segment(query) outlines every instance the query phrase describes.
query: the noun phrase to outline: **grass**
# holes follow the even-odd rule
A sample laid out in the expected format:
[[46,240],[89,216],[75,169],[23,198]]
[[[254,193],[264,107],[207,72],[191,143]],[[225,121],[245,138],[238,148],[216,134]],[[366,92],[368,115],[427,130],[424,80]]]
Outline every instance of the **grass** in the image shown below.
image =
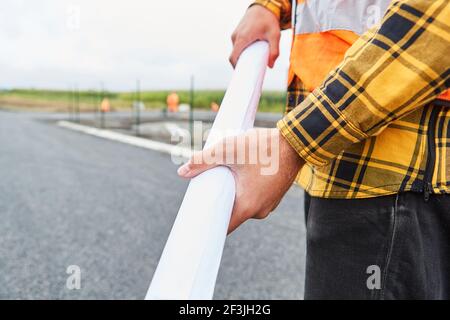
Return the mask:
[[[0,91],[0,105],[44,111],[48,110],[57,111],[66,111],[75,104],[75,99],[74,95],[71,91],[53,90],[21,89],[14,89]],[[262,94],[259,109],[261,111],[281,113],[284,109],[285,101],[285,93],[280,91],[267,91]],[[199,90],[194,92],[194,107],[197,109],[209,109],[212,102],[220,104],[224,95],[224,90]],[[113,110],[119,110],[130,109],[133,101],[137,99],[135,92],[105,92],[104,96],[109,98]],[[163,109],[166,105],[166,97],[172,91],[144,91],[139,94],[147,109]],[[99,92],[91,91],[80,91],[78,96],[79,106],[81,111],[92,111],[97,109],[103,95]],[[177,91],[180,98],[180,103],[189,103],[190,99],[190,92],[186,90]]]

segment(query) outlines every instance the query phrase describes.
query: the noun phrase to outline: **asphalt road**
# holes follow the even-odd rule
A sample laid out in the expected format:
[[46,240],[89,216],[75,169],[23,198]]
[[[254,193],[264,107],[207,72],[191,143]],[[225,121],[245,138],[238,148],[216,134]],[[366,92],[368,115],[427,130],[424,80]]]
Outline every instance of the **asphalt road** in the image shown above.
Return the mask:
[[[46,116],[0,111],[0,299],[143,299],[188,183],[178,178],[175,166],[166,155],[74,132],[58,127],[52,122],[36,119]],[[304,230],[302,208],[302,192],[294,186],[268,220],[248,222],[227,239],[215,293],[215,299],[300,299],[303,293],[304,257]],[[67,268],[70,264],[81,267],[81,289],[71,290],[66,288]]]

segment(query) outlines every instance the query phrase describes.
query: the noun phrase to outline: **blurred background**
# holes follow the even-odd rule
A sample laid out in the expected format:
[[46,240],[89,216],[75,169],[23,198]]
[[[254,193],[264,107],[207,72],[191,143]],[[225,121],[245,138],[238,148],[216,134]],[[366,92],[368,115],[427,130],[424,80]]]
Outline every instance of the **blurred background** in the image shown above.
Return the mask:
[[[150,0],[108,1],[104,0],[2,0],[0,4],[0,38],[2,42],[0,53],[0,243],[0,299],[143,299],[181,202],[188,182],[178,178],[170,155],[124,143],[107,140],[68,129],[67,123],[161,143],[176,144],[173,135],[188,131],[191,136],[204,133],[214,120],[232,73],[228,60],[231,49],[230,36],[251,1],[237,0],[156,1]],[[250,221],[228,238],[216,288],[215,299],[299,299],[303,296],[304,230],[301,190],[294,185],[275,213],[266,221]],[[267,71],[256,126],[273,127],[284,111],[291,31],[283,31],[280,47],[281,54],[274,68]],[[69,289],[66,284],[70,264],[81,268],[81,289]],[[193,122],[202,122],[201,133],[193,132]]]

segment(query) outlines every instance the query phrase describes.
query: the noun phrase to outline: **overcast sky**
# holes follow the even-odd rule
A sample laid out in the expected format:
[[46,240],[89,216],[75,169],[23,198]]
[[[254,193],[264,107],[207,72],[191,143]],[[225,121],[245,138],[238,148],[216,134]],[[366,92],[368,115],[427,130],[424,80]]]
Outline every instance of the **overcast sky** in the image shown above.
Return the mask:
[[[75,83],[81,88],[98,88],[102,80],[108,90],[133,90],[137,77],[141,80],[143,89],[176,89],[188,87],[190,74],[195,74],[197,88],[225,88],[231,76],[231,68],[227,62],[231,48],[230,35],[250,2],[246,0],[171,0],[69,0],[0,0],[0,88],[25,87],[66,89]],[[274,70],[267,73],[265,89],[284,89],[286,80],[290,34],[284,34],[282,38],[281,56]]]

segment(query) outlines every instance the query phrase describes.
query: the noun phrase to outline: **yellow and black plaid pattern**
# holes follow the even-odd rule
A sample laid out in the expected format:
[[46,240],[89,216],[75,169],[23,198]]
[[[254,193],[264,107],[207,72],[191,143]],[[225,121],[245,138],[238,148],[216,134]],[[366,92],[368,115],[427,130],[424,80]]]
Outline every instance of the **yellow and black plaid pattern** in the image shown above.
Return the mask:
[[313,93],[307,95],[298,77],[288,87],[288,113],[278,124],[281,133],[307,162],[299,177],[301,185],[313,196],[340,198],[360,198],[384,195],[408,190],[423,191],[428,184],[435,193],[449,193],[450,180],[449,137],[450,106],[437,102],[436,97],[450,87],[450,4],[448,0],[427,1],[423,0],[393,1],[380,26],[364,34],[348,51],[343,61]]

